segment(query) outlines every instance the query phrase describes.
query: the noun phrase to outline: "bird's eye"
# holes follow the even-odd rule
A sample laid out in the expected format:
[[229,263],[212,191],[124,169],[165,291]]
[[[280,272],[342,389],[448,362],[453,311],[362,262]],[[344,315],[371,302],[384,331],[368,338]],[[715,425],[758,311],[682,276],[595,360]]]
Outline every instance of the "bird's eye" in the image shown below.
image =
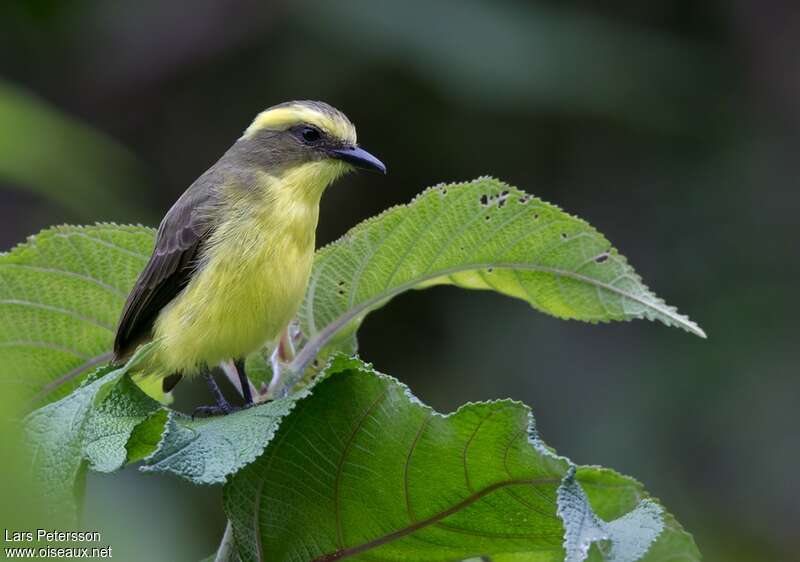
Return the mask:
[[306,144],[313,144],[317,142],[321,139],[321,132],[317,128],[308,126],[309,127],[304,127],[301,131],[301,136],[303,140]]

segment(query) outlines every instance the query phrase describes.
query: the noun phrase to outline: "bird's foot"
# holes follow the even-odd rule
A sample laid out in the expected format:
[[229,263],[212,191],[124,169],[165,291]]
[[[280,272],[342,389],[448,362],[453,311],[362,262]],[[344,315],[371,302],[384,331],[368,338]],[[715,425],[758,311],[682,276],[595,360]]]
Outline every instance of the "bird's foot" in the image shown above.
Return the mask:
[[210,417],[223,415],[227,415],[230,411],[225,409],[220,406],[216,405],[197,406],[192,413],[192,419]]
[[255,403],[245,404],[240,406],[231,404],[227,402],[223,404],[199,406],[195,408],[192,414],[192,419],[199,418],[227,415],[248,409],[256,404]]
[[[192,418],[201,417],[207,417],[223,415],[227,415],[250,407],[254,404],[251,397],[244,405],[240,406],[234,405],[229,402],[222,393],[210,372],[206,372],[205,377],[214,397],[216,401],[216,405],[199,406],[193,411]],[[250,388],[243,385],[250,385],[244,376],[241,382],[244,388]]]

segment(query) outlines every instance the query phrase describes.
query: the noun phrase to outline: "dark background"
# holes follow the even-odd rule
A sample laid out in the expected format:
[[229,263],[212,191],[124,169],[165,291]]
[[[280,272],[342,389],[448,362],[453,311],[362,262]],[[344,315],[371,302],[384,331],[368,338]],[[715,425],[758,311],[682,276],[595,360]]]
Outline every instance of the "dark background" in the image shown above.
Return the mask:
[[[381,370],[406,381],[421,399],[445,412],[468,400],[512,397],[531,404],[544,440],[577,462],[602,464],[639,478],[693,532],[708,561],[798,560],[800,518],[797,306],[800,145],[800,7],[795,0],[759,1],[633,0],[538,2],[485,1],[323,2],[213,1],[4,1],[0,7],[0,245],[7,248],[49,224],[115,220],[155,225],[177,196],[235,140],[257,112],[274,103],[299,98],[323,99],[345,111],[358,126],[360,142],[388,163],[389,176],[350,176],[327,191],[317,241],[330,242],[355,223],[436,183],[493,174],[586,219],[607,235],[660,295],[699,322],[709,334],[708,341],[646,322],[596,326],[554,320],[500,295],[440,288],[404,295],[367,320],[361,331],[361,353]],[[197,489],[170,478],[127,472],[89,479],[88,522],[104,529],[120,560],[146,547],[149,560],[194,560],[214,550],[223,528],[218,488]]]

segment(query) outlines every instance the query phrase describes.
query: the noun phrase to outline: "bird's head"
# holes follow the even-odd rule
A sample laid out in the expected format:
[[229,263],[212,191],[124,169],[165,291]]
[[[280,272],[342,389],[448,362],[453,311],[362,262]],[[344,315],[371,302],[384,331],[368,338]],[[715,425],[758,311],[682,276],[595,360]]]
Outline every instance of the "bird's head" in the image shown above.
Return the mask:
[[317,174],[330,174],[333,178],[355,168],[366,169],[386,173],[386,167],[380,160],[362,148],[358,146],[355,127],[343,113],[324,102],[314,101],[291,101],[271,107],[258,114],[234,147],[239,155],[268,173],[278,175],[301,167],[315,169]]

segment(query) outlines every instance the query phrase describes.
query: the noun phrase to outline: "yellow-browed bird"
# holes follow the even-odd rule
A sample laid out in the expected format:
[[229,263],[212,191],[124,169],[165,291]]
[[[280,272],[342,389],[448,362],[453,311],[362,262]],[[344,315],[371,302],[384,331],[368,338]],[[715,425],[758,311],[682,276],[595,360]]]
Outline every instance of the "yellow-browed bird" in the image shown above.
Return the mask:
[[[139,344],[152,339],[154,346],[144,370],[164,379],[165,388],[173,386],[183,377],[205,372],[219,406],[203,409],[208,413],[228,413],[234,409],[222,396],[208,370],[219,364],[233,381],[238,381],[246,403],[253,400],[250,385],[243,370],[243,358],[271,341],[280,341],[303,299],[313,262],[320,198],[327,185],[355,167],[386,172],[382,162],[356,144],[356,129],[344,114],[323,102],[295,101],[274,106],[260,113],[233,146],[183,193],[161,222],[152,255],[125,303],[114,343],[115,360],[125,360]],[[280,388],[280,358],[273,353],[273,375],[268,396]]]

